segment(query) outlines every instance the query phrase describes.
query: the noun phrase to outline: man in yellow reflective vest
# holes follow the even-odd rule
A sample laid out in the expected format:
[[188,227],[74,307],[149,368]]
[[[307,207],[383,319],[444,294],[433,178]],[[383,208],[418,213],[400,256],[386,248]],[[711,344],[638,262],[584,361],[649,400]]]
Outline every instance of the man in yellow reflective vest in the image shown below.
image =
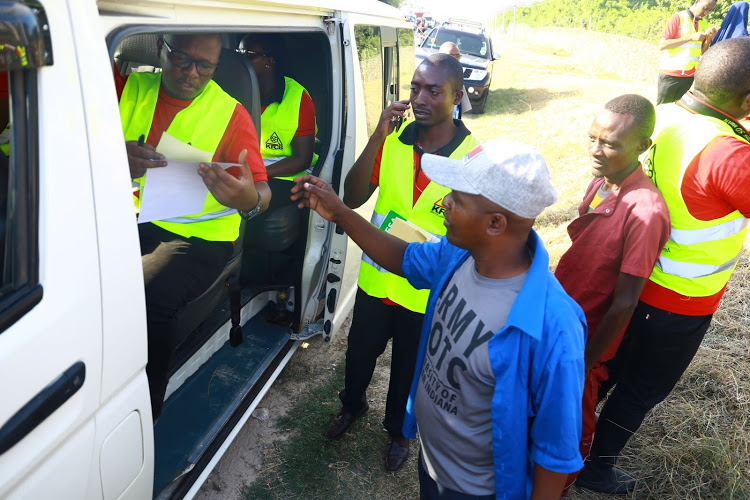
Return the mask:
[[[429,180],[421,169],[422,153],[431,153],[456,159],[462,158],[481,142],[460,121],[452,118],[454,108],[462,99],[463,71],[459,62],[448,54],[435,54],[423,61],[413,75],[409,100],[395,101],[383,111],[376,129],[345,181],[344,203],[353,208],[360,206],[380,187],[371,223],[387,231],[400,226],[412,242],[422,238],[438,238],[445,234],[443,199],[451,190]],[[356,420],[369,409],[365,392],[370,382],[377,358],[383,353],[389,340],[393,338],[390,382],[386,405],[384,425],[390,436],[385,465],[388,471],[397,472],[405,463],[409,450],[409,440],[403,436],[402,428],[411,381],[414,373],[420,332],[429,290],[417,291],[403,278],[387,272],[363,254],[358,284],[358,289],[346,357],[345,387],[340,394],[342,407],[329,426],[325,436],[332,440],[342,437]],[[405,120],[405,113],[411,107],[414,120]]]
[[716,4],[716,0],[697,0],[695,4],[686,10],[674,14],[667,23],[660,39],[659,48],[661,52],[661,59],[659,69],[657,104],[668,103],[676,101],[691,87],[695,71],[698,66],[701,55],[707,50],[717,31],[717,27],[709,28],[704,17],[709,14]]
[[616,356],[608,365],[610,377],[616,384],[598,419],[591,454],[581,475],[588,475],[587,488],[605,492],[625,492],[621,484],[631,481],[628,476],[613,465],[632,434],[637,430],[648,411],[669,394],[696,353],[722,297],[743,245],[750,208],[750,134],[737,122],[750,114],[750,38],[736,38],[717,44],[706,52],[695,75],[694,89],[676,102],[656,107],[657,120],[649,162],[650,175],[667,202],[672,230],[670,236],[644,289]]
[[162,68],[161,73],[132,73],[123,84],[124,77],[115,74],[120,94],[120,113],[125,137],[131,177],[143,187],[147,170],[167,166],[167,160],[154,150],[165,131],[179,140],[212,155],[212,162],[240,162],[239,174],[234,176],[215,163],[201,163],[196,173],[201,177],[209,191],[202,212],[140,225],[139,229],[145,285],[148,329],[148,373],[154,421],[160,415],[177,334],[174,317],[183,306],[209,288],[232,254],[233,242],[238,236],[241,217],[249,217],[263,210],[268,204],[271,195],[258,146],[257,135],[247,110],[211,80],[218,64],[221,51],[220,35],[165,35],[158,40],[156,48]]

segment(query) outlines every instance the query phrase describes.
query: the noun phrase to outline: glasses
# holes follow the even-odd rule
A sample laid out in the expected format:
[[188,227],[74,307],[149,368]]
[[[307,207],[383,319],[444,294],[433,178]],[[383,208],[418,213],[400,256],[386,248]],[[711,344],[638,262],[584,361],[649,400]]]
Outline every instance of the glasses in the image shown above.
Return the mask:
[[211,77],[215,72],[218,65],[204,60],[195,59],[185,52],[174,49],[164,38],[161,39],[167,50],[167,57],[170,62],[180,69],[185,70],[189,69],[194,64],[199,75],[205,77]]
[[252,58],[256,56],[267,57],[271,57],[265,53],[253,51],[248,49],[244,49],[238,48],[234,50],[238,53],[247,56],[248,58]]

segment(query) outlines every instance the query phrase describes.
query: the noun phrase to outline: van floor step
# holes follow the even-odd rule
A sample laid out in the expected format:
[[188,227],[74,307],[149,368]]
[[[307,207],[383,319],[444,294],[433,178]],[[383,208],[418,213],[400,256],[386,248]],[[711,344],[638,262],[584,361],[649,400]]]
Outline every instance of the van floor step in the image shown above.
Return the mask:
[[243,326],[243,343],[233,348],[227,343],[218,351],[165,402],[161,417],[154,428],[155,456],[154,495],[195,464],[231,416],[277,354],[289,340],[289,329],[269,324],[263,321],[265,309]]

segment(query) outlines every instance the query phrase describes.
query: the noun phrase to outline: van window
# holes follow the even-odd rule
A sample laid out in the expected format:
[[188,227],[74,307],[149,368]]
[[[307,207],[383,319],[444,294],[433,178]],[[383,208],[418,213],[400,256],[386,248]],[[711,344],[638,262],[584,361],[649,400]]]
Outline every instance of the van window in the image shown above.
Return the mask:
[[29,144],[30,139],[37,137],[37,118],[36,73],[32,71],[14,71],[0,73],[0,139],[0,263],[0,332],[4,330],[34,306],[41,297],[41,289],[37,287],[38,281],[38,220],[38,175],[37,148],[35,143]]
[[383,109],[391,104],[398,99],[398,87],[399,83],[398,64],[398,56],[396,47],[384,47],[383,51],[385,72],[384,79],[386,84],[383,105]]
[[414,33],[412,29],[398,29],[398,53],[399,75],[399,87],[398,100],[408,99],[410,96],[411,81],[414,73],[415,56]]
[[384,100],[383,83],[383,65],[380,28],[376,26],[358,25],[355,29],[355,39],[363,84],[368,136],[372,134],[377,126],[383,107]]

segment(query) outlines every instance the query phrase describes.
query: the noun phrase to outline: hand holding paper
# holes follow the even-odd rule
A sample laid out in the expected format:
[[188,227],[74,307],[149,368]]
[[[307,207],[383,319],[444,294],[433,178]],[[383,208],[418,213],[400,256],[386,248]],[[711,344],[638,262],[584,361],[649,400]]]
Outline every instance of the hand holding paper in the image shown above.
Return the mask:
[[207,188],[218,202],[225,206],[245,211],[251,211],[257,203],[258,199],[253,180],[251,171],[247,162],[247,151],[243,150],[239,157],[239,178],[235,177],[219,164],[200,163],[198,172]]

